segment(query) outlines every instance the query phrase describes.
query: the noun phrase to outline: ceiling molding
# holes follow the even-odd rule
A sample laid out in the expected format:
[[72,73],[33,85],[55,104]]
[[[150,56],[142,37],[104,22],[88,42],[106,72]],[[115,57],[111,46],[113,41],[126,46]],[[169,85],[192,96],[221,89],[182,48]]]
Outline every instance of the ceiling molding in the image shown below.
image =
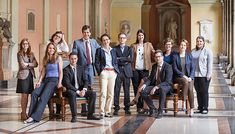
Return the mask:
[[141,7],[143,3],[143,0],[112,0],[112,7]]

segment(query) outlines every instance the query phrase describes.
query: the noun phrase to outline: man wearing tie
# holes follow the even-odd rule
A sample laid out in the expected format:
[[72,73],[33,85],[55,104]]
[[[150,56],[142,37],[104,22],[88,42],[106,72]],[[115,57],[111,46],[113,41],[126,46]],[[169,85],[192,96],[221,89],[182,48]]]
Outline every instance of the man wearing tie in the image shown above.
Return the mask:
[[[173,73],[171,65],[163,61],[163,54],[161,50],[157,50],[155,51],[155,55],[154,57],[156,62],[157,63],[152,66],[152,70],[150,74],[150,75],[145,83],[141,88],[142,88],[141,96],[142,96],[145,102],[146,102],[150,109],[149,116],[158,118],[162,118],[163,114],[163,110],[165,102],[166,96],[166,94],[172,91],[172,77]],[[155,107],[152,100],[149,95],[153,95],[155,94],[159,95],[160,99],[159,100],[159,106],[158,111]]]
[[[74,41],[73,46],[72,52],[76,52],[79,58],[77,64],[84,67],[85,69],[85,74],[87,75],[88,81],[88,87],[90,88],[94,82],[95,68],[93,65],[94,65],[95,61],[95,57],[96,49],[100,47],[100,46],[95,39],[92,39],[90,38],[91,34],[91,27],[87,25],[84,25],[82,28],[82,32],[83,36],[82,38]],[[83,104],[82,109],[82,115],[85,115],[86,113],[86,108]]]
[[114,48],[116,52],[119,71],[120,72],[117,76],[115,84],[114,95],[114,106],[115,106],[113,115],[118,115],[118,112],[120,108],[119,104],[121,84],[123,83],[124,95],[124,103],[125,109],[124,107],[125,113],[126,115],[130,115],[131,113],[129,109],[130,97],[130,78],[133,77],[132,68],[131,69],[132,55],[132,51],[131,47],[130,47],[125,44],[127,40],[127,36],[125,33],[121,33],[118,35],[119,45]]
[[77,65],[77,59],[78,61],[77,53],[73,53],[73,51],[69,56],[70,64],[63,69],[64,76],[63,77],[63,86],[66,87],[67,91],[65,92],[67,93],[71,111],[72,115],[71,123],[72,122],[77,122],[77,117],[76,119],[77,113],[77,107],[76,98],[79,97],[84,97],[88,99],[88,110],[87,119],[94,120],[99,120],[99,118],[98,118],[93,115],[95,111],[95,105],[96,97],[96,93],[91,90],[88,89],[88,81],[84,71],[84,67]]

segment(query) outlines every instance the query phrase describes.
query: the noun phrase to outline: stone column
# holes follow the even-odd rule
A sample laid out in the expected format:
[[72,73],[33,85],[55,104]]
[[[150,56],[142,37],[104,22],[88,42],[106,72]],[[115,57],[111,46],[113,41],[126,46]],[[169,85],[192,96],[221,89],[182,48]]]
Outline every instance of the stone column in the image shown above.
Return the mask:
[[[142,12],[141,19],[141,26],[145,31],[146,34],[149,35],[150,35],[149,30],[150,29],[149,26],[150,24],[149,23],[150,17],[149,19],[150,15],[150,11],[151,5],[142,5],[142,10],[141,14]],[[149,40],[149,36],[147,36],[147,38],[145,39]]]
[[232,53],[233,53],[232,57],[233,65],[233,69],[231,70],[234,70],[230,72],[232,73],[231,76],[231,85],[233,85],[234,87],[235,83],[235,66],[234,68],[235,61],[235,57],[234,59],[235,53],[234,55],[235,49],[234,45],[235,43],[235,17],[234,19],[235,12],[234,7],[235,9],[235,2],[234,4],[235,1],[233,0],[231,0],[231,12],[232,10],[231,15],[233,19],[231,22],[232,22]]
[[39,44],[39,68],[41,71],[42,65],[42,60],[45,53],[45,49],[47,44],[46,44],[50,37],[49,32],[49,18],[50,0],[44,0],[43,5],[44,3],[43,8],[44,8],[43,11],[43,16],[44,14],[43,21],[44,22],[43,29],[43,42]]
[[68,35],[67,33],[68,41],[68,45],[72,44],[73,43],[72,40],[72,30],[73,32],[72,27],[72,20],[73,20],[72,16],[72,12],[73,8],[72,10],[73,5],[72,7],[73,3],[73,0],[68,0],[68,19],[67,17],[68,25]]
[[12,50],[12,46],[8,40],[8,39],[4,37],[2,33],[0,35],[0,66],[1,64],[0,69],[0,80],[8,80],[12,79],[13,74],[12,76],[11,60]]
[[229,78],[231,78],[231,76],[235,70],[232,68],[234,67],[233,62],[233,51],[232,36],[232,4],[231,0],[227,1],[228,3],[228,44],[229,52],[228,56],[229,60],[229,65],[227,69],[228,77]]

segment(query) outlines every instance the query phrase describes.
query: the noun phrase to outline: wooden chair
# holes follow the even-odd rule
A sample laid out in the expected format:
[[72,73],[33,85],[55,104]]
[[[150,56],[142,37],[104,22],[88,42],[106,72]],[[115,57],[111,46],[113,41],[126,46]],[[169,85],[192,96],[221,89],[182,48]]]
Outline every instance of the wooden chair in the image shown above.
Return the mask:
[[[55,115],[58,115],[54,113],[54,104],[60,104],[61,106],[61,112],[59,116],[61,117],[62,121],[65,121],[65,117],[66,105],[69,104],[68,100],[69,99],[62,94],[65,92],[66,92],[66,88],[64,87],[60,87],[62,88],[58,88],[56,91],[56,95],[53,96],[49,101],[50,108],[49,109],[50,115],[50,119],[53,119]],[[76,100],[77,100],[77,104],[87,104],[88,102],[86,98],[84,97],[77,97]]]
[[[173,87],[173,93],[169,94],[171,93],[167,94],[165,103],[165,107],[164,109],[166,113],[169,109],[169,111],[173,111],[174,112],[174,116],[175,118],[179,110],[178,106],[178,102],[179,100],[183,100],[183,95],[181,87],[182,86],[178,84],[174,84]],[[171,108],[167,108],[167,103],[169,100],[173,100],[173,109]],[[186,97],[186,102],[185,100],[186,106],[186,115],[188,110],[189,110],[188,101],[188,97]],[[159,101],[159,96],[157,95],[152,95],[151,98],[154,99],[158,99]]]

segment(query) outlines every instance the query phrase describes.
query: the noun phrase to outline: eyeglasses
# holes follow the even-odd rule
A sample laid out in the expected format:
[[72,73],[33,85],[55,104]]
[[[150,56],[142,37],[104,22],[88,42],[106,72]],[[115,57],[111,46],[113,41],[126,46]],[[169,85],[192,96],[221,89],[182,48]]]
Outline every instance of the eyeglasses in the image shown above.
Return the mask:
[[173,45],[171,43],[167,43],[164,45]]
[[25,43],[22,44],[28,45],[30,43],[27,42]]
[[59,38],[63,38],[61,36],[57,35],[55,35],[55,37]]
[[126,39],[126,37],[119,37],[119,39]]
[[163,56],[156,56],[153,58],[161,58]]

